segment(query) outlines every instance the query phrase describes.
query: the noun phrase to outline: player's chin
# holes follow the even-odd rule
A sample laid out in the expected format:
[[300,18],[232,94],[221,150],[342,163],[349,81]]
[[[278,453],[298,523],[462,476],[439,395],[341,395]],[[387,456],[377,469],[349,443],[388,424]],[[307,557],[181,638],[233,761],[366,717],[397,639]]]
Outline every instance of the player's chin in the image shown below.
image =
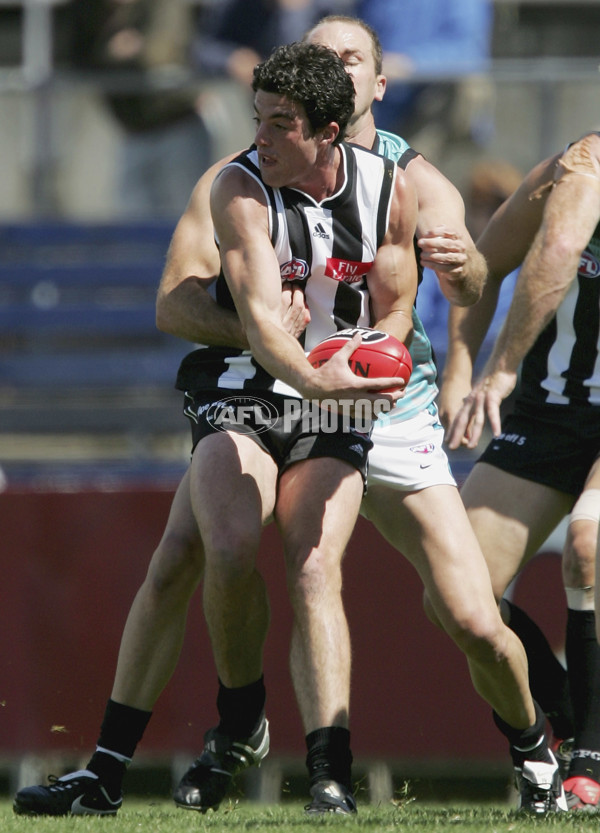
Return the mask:
[[259,166],[263,182],[270,187],[283,187],[285,184],[280,168],[276,162],[272,160],[261,160]]

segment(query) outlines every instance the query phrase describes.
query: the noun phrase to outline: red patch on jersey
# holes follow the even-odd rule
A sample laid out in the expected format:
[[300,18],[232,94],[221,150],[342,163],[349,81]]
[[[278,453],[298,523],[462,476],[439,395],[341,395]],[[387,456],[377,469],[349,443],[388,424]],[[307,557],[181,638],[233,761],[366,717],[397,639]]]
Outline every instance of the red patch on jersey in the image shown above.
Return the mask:
[[326,262],[325,275],[338,281],[349,283],[357,283],[367,274],[373,265],[373,261],[369,262],[361,262],[344,260],[337,258],[329,257]]

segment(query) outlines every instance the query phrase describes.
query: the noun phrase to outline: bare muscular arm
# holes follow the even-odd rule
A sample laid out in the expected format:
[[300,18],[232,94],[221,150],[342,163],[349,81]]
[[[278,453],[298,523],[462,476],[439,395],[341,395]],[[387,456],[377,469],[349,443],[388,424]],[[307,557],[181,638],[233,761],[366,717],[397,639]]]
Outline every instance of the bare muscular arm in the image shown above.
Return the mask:
[[[498,208],[477,242],[477,246],[487,260],[488,274],[481,298],[474,306],[462,309],[456,307],[450,308],[448,322],[448,350],[442,377],[442,383],[439,400],[440,415],[446,430],[450,429],[472,387],[474,365],[495,313],[502,281],[522,263],[542,220],[546,194],[537,199],[530,199],[531,195],[545,182],[551,181],[558,154],[537,166],[529,173],[515,193]],[[467,438],[458,441],[454,433],[450,448],[467,443]]]
[[188,206],[177,224],[168,251],[166,264],[158,290],[156,309],[156,322],[159,329],[189,341],[209,344],[217,346],[222,345],[244,348],[248,346],[242,326],[236,313],[219,306],[210,295],[208,289],[219,274],[220,262],[218,250],[215,243],[212,219],[210,212],[210,191],[216,175],[232,156],[215,163],[200,179],[193,190]]
[[408,345],[412,336],[412,311],[417,289],[417,264],[415,259],[413,242],[418,213],[418,204],[416,191],[409,179],[399,169],[396,176],[394,197],[391,208],[389,228],[383,243],[379,249],[368,277],[372,317],[375,327],[391,334]]
[[486,265],[484,257],[479,253],[465,225],[464,203],[458,190],[442,173],[422,157],[417,157],[408,164],[405,174],[415,188],[418,196],[418,214],[417,229],[418,243],[421,250],[421,264],[434,270],[438,278],[442,292],[450,303],[463,306],[475,303],[480,298],[486,275]]

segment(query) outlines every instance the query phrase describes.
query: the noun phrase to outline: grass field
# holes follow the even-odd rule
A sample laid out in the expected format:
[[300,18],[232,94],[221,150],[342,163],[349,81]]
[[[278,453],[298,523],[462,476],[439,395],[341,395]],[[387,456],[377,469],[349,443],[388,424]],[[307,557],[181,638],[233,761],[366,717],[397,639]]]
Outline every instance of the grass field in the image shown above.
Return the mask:
[[98,831],[114,833],[139,833],[147,831],[154,833],[191,833],[196,830],[212,833],[237,833],[241,831],[277,831],[281,833],[308,833],[327,828],[385,833],[389,831],[412,831],[426,833],[445,830],[455,833],[524,833],[543,830],[580,832],[598,829],[600,818],[578,814],[561,814],[542,819],[522,817],[506,807],[481,804],[449,806],[420,804],[416,801],[400,802],[379,807],[363,806],[356,817],[333,816],[309,819],[304,815],[301,801],[271,806],[246,802],[224,804],[219,811],[203,815],[178,809],[169,801],[147,801],[132,799],[127,801],[116,817],[101,818],[95,817],[35,818],[13,815],[11,800],[0,800],[0,832],[5,833],[71,833],[94,833]]

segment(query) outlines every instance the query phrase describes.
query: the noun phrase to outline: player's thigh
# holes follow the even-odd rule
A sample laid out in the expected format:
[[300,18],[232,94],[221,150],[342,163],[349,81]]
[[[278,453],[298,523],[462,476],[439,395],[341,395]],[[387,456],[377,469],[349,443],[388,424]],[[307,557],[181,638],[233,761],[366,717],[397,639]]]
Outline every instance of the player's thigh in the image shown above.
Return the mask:
[[286,469],[280,477],[276,514],[276,518],[283,539],[288,565],[297,565],[317,551],[324,557],[339,563],[356,522],[363,492],[363,480],[359,471],[343,460],[327,457],[321,457],[298,462]]
[[519,477],[485,463],[478,463],[473,468],[461,490],[461,496],[467,510],[468,517],[481,547],[490,572],[495,594],[499,597],[528,560],[535,555],[553,530],[570,509],[573,497],[545,485]]
[[453,637],[465,631],[487,633],[498,627],[498,616],[487,567],[456,487],[449,485],[438,485],[413,492],[403,493],[380,487],[368,491],[366,509],[369,518],[389,542],[413,564],[422,579],[428,598],[440,623]]
[[216,432],[203,438],[195,447],[190,468],[190,494],[191,504],[207,551],[214,548],[252,546],[260,536],[262,527],[272,516],[276,495],[277,467],[272,457],[249,436],[232,432]]
[[449,587],[454,583],[472,577],[476,583],[489,584],[489,575],[475,536],[456,487],[444,484],[410,492],[400,492],[384,487],[370,488],[363,504],[365,514],[390,544],[413,564],[426,586],[432,583],[441,587]]

